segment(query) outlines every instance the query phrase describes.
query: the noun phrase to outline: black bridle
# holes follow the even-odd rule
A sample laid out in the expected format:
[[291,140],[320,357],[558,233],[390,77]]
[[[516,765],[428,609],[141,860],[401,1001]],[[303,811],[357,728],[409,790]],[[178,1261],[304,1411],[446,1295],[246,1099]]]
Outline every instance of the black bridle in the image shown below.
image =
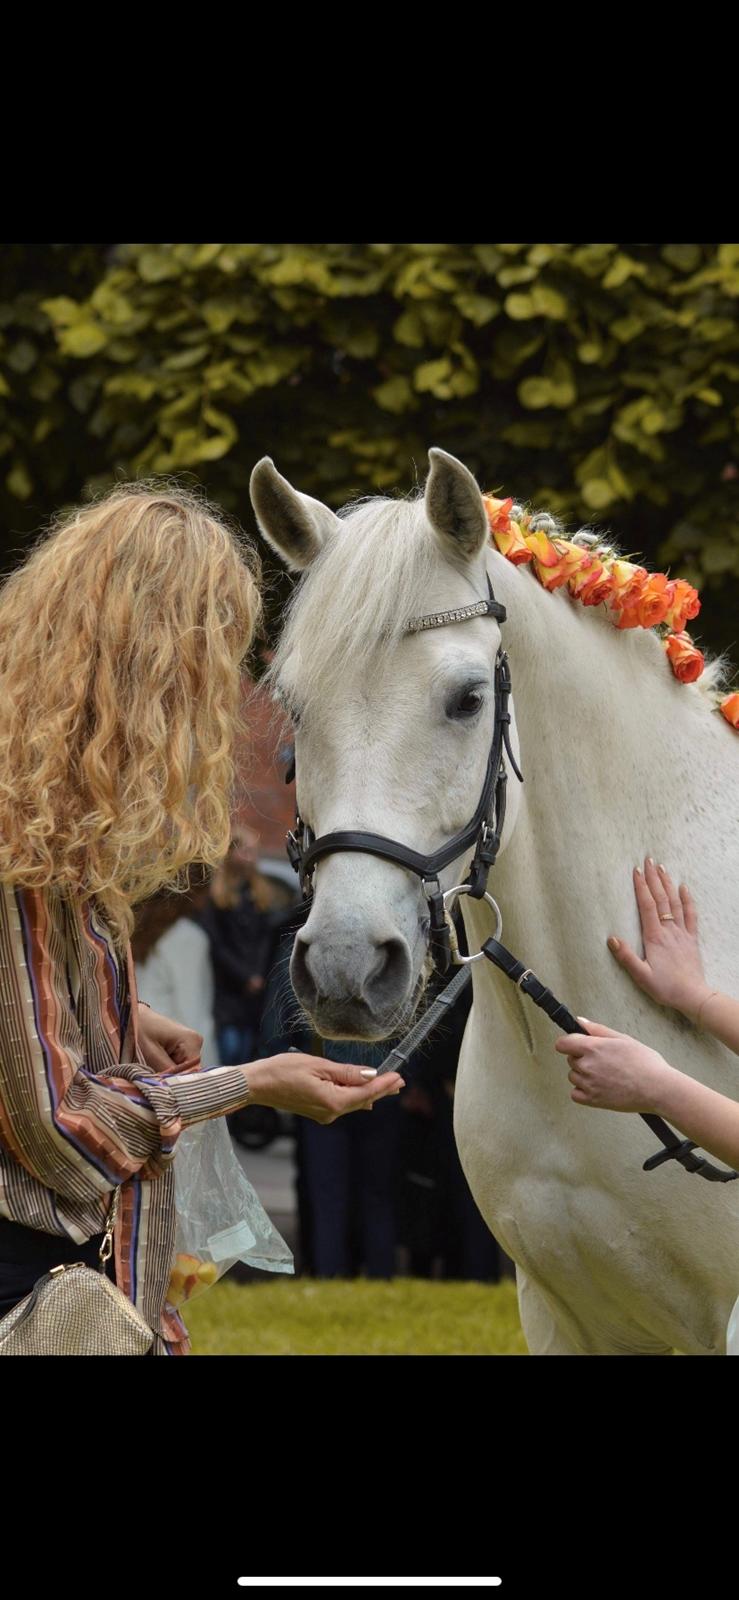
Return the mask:
[[[462,892],[479,899],[486,897],[487,875],[497,859],[505,817],[507,774],[504,759],[504,750],[520,782],[524,781],[511,748],[509,703],[511,680],[507,655],[501,646],[496,655],[494,686],[494,728],[482,792],[472,819],[438,850],[426,856],[384,836],[355,830],[335,831],[314,839],[310,828],[297,813],[295,829],[287,833],[287,854],[298,875],[306,904],[313,898],[312,872],[316,862],[328,854],[347,851],[374,854],[420,876],[430,909],[429,948],[438,971],[444,975],[452,960],[450,923],[444,902]],[[402,1069],[412,1052],[419,1047],[469,983],[471,962],[485,957],[566,1032],[587,1033],[571,1012],[515,955],[499,942],[500,913],[495,937],[488,938],[476,956],[457,958],[465,963],[423,1016],[385,1059],[377,1072]],[[704,1157],[694,1156],[695,1142],[679,1138],[662,1118],[652,1113],[638,1113],[664,1147],[644,1162],[643,1169],[649,1172],[673,1158],[686,1170],[713,1182],[726,1183],[739,1177],[736,1171],[718,1168]],[[506,620],[506,609],[496,599],[488,576],[488,600],[411,620],[405,632],[419,632],[486,615],[502,623]],[[474,852],[467,881],[443,894],[438,875],[473,844]],[[294,756],[286,775],[287,783],[295,777]]]
[[[523,779],[510,745],[510,713],[508,707],[511,690],[511,680],[507,654],[500,647],[496,656],[494,683],[494,728],[483,785],[478,804],[470,821],[437,850],[426,856],[389,837],[357,830],[338,830],[315,838],[308,824],[297,814],[295,829],[287,834],[287,854],[298,875],[305,900],[311,900],[313,866],[323,857],[334,852],[356,852],[373,854],[412,872],[421,879],[430,910],[429,948],[438,972],[446,973],[451,961],[450,931],[439,880],[440,873],[474,845],[474,852],[465,888],[475,898],[483,898],[489,871],[497,859],[505,817],[507,774],[504,759],[504,750],[519,780]],[[506,608],[496,599],[488,576],[488,599],[472,605],[411,620],[405,632],[412,634],[481,616],[491,616],[501,624],[506,618]],[[295,775],[293,762],[287,781]]]

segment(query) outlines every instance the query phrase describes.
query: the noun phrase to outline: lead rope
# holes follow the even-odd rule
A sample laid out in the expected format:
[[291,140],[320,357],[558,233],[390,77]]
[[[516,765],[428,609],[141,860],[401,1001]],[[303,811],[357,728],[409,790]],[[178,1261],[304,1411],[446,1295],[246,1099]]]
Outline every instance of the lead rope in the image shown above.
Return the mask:
[[[470,962],[484,956],[506,976],[566,1033],[587,1033],[574,1016],[531,971],[494,937],[490,937],[483,945],[477,957],[464,958],[466,963],[456,974],[420,1020],[388,1055],[378,1069],[378,1075],[394,1070],[399,1071],[411,1055],[425,1040],[444,1015],[462,994],[471,977]],[[655,1114],[638,1113],[665,1148],[643,1162],[643,1171],[651,1171],[674,1158],[688,1173],[696,1173],[710,1182],[726,1183],[739,1177],[739,1172],[716,1167],[706,1158],[693,1155],[696,1144],[688,1139],[681,1140],[663,1119]]]

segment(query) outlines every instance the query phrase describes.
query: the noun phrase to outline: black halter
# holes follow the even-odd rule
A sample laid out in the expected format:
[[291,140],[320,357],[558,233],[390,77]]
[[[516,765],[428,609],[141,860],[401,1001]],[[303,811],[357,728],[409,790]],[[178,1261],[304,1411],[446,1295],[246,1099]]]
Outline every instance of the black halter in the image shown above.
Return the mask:
[[[503,756],[504,749],[519,780],[524,781],[510,746],[510,714],[508,708],[511,680],[507,654],[500,648],[496,657],[494,687],[494,729],[481,796],[471,820],[444,845],[427,857],[391,838],[357,830],[335,831],[315,839],[310,828],[297,814],[295,829],[287,834],[287,854],[300,879],[301,889],[307,901],[312,897],[312,874],[316,861],[336,851],[370,853],[400,866],[421,878],[430,909],[429,947],[438,971],[447,972],[451,959],[450,934],[438,875],[471,846],[475,846],[467,882],[470,894],[477,899],[484,895],[488,873],[497,858],[505,816],[507,774]],[[473,605],[413,619],[405,632],[415,633],[486,615],[503,623],[507,610],[496,599],[488,576],[489,598]],[[289,782],[295,775],[294,761],[285,779]]]

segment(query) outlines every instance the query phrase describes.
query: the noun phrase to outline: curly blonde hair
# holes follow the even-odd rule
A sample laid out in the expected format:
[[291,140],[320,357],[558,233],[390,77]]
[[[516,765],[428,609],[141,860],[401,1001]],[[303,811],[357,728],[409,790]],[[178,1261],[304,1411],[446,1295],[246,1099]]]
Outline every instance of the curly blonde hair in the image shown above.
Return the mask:
[[118,948],[124,950],[134,929],[133,906],[165,886],[186,890],[181,875],[193,861],[216,867],[228,849],[236,784],[235,742],[248,732],[242,711],[242,664],[260,616],[257,554],[204,499],[178,486],[137,483],[118,486],[104,497],[61,518],[37,540],[24,562],[0,587],[0,881],[36,888],[53,885],[66,895],[99,902]]

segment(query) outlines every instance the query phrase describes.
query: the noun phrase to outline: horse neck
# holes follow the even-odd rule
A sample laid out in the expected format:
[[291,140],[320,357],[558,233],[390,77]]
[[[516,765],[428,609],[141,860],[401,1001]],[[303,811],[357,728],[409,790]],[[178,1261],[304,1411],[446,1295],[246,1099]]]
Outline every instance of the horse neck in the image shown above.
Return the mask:
[[[564,998],[586,996],[588,1015],[596,1015],[601,994],[606,1005],[614,964],[604,945],[608,934],[617,931],[639,947],[631,868],[651,853],[710,900],[722,881],[722,866],[712,847],[707,813],[736,856],[737,810],[727,767],[739,754],[724,737],[726,731],[696,692],[675,683],[655,635],[622,631],[560,595],[545,593],[533,578],[493,556],[489,573],[509,612],[503,632],[511,666],[513,707],[525,780],[515,825],[487,885],[504,913],[502,940]],[[475,949],[491,927],[488,910],[467,900],[464,914]]]

